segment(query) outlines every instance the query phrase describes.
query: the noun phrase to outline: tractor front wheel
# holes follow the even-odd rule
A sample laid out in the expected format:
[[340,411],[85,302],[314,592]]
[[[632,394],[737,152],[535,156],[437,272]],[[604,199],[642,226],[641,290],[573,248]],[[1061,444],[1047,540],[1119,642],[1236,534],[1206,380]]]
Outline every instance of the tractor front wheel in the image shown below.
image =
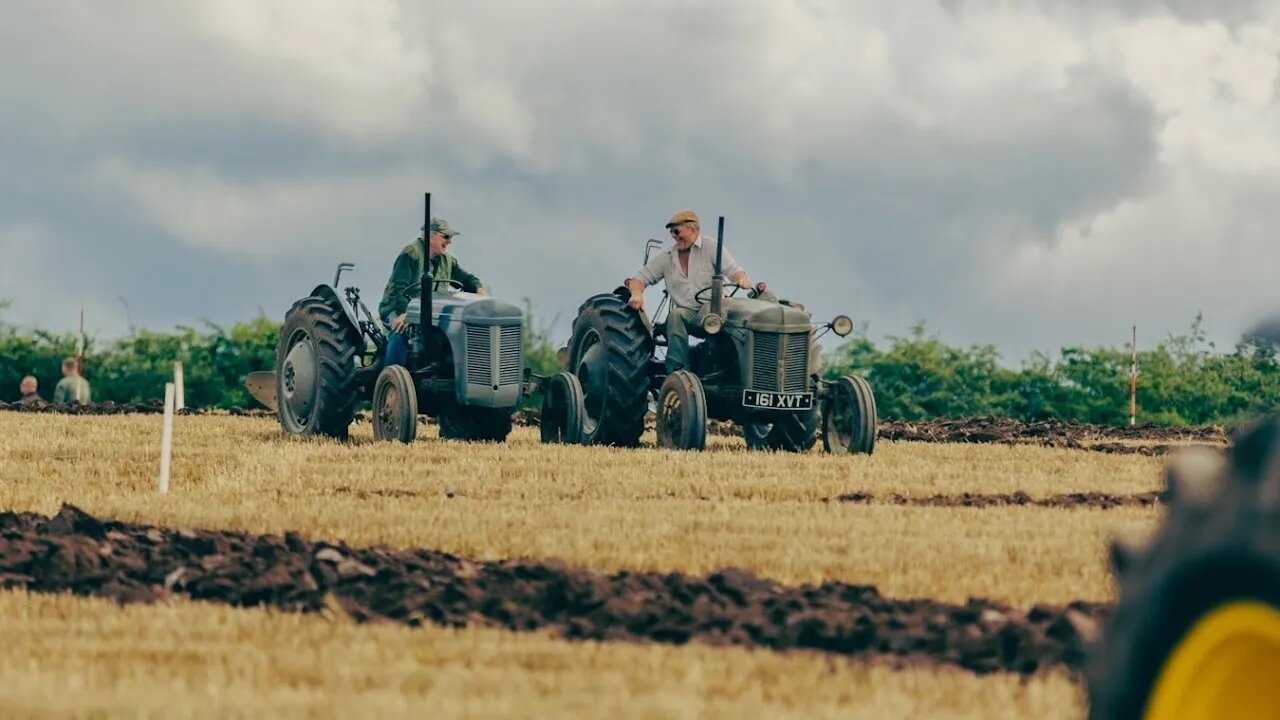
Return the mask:
[[705,450],[706,441],[707,415],[706,400],[702,384],[697,376],[685,370],[678,370],[667,377],[658,393],[657,412],[657,439],[659,447],[669,449]]
[[829,390],[829,395],[823,405],[822,430],[824,450],[831,453],[872,454],[876,441],[878,420],[875,399],[871,386],[866,379],[860,376],[845,375],[833,382]]
[[373,399],[373,430],[376,441],[397,440],[403,443],[410,443],[416,438],[418,413],[417,393],[412,377],[404,367],[399,365],[391,365],[382,370],[376,381]]
[[545,444],[578,444],[582,443],[583,416],[585,412],[583,390],[576,376],[568,372],[560,372],[547,379],[544,386],[540,417],[541,441]]

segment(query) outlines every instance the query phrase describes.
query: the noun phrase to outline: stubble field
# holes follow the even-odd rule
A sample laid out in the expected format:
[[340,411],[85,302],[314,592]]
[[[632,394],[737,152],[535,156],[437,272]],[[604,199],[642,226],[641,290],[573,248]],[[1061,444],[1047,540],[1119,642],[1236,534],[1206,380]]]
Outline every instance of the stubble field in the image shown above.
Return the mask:
[[412,446],[374,443],[367,425],[356,424],[350,444],[286,440],[270,417],[177,417],[170,495],[156,492],[160,419],[152,414],[97,417],[0,412],[0,542],[0,613],[10,620],[0,647],[1,705],[9,716],[253,716],[788,717],[1081,717],[1084,704],[1074,677],[1085,644],[1112,600],[1105,541],[1114,534],[1144,536],[1158,519],[1161,457],[1115,448],[1142,445],[1136,438],[1112,442],[1109,452],[1057,447],[882,440],[871,458],[752,453],[737,438],[717,437],[706,454],[542,446],[533,428],[517,428],[507,445],[443,443],[429,427]]

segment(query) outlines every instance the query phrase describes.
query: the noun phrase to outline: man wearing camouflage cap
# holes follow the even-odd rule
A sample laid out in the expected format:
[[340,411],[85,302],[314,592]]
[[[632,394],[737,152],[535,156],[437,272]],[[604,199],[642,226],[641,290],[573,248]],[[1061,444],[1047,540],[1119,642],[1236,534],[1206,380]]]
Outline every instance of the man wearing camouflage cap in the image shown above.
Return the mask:
[[[647,264],[634,276],[625,282],[632,295],[628,304],[639,311],[644,309],[643,293],[645,288],[664,281],[671,305],[666,325],[667,344],[666,369],[668,374],[688,366],[689,333],[701,334],[699,304],[695,297],[699,291],[710,287],[715,270],[717,243],[715,239],[701,235],[698,216],[693,211],[681,211],[672,216],[666,226],[675,243],[673,247],[652,256]],[[726,249],[722,252],[722,271],[731,283],[745,289],[753,286],[746,271]]]
[[446,251],[458,233],[442,218],[432,217],[429,226],[423,228],[427,239],[421,236],[401,250],[394,263],[392,273],[386,285],[379,307],[379,314],[389,329],[385,365],[390,366],[396,364],[403,365],[407,358],[407,342],[403,332],[407,324],[406,311],[410,298],[419,296],[425,257],[429,260],[429,272],[432,278],[434,292],[451,289],[450,280],[458,282],[464,291],[484,295],[488,294],[478,277],[466,271]]

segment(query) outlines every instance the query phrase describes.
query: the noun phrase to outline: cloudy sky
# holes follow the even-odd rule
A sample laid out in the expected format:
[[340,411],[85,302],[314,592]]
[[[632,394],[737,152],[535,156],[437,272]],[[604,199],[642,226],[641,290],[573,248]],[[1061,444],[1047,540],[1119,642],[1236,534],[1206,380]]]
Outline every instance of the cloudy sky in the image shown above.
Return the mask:
[[436,210],[463,232],[452,248],[461,262],[503,297],[529,298],[561,339],[580,300],[614,287],[640,263],[645,243],[676,209],[694,208],[712,233],[716,215],[726,215],[726,241],[753,275],[825,317],[847,311],[878,341],[921,320],[950,343],[994,343],[1015,364],[1033,348],[1124,343],[1136,323],[1142,344],[1187,329],[1197,310],[1221,344],[1280,307],[1275,271],[1280,264],[1280,5],[1270,1],[1032,0],[1018,3],[953,0],[610,0],[326,1],[306,10],[288,0],[49,2],[9,0],[0,7],[0,297],[13,301],[7,320],[54,329],[73,329],[83,301],[92,333],[111,338],[136,327],[247,319],[261,310],[276,318],[343,260],[358,263],[354,279],[376,301],[397,251],[418,232],[422,192],[432,190]]

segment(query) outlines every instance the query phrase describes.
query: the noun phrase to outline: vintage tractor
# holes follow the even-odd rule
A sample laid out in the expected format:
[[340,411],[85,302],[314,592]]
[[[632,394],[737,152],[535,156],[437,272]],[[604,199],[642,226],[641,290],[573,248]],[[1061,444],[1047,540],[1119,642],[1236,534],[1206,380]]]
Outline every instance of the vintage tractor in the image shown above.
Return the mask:
[[[627,305],[632,292],[625,286],[589,298],[579,308],[568,345],[561,351],[568,372],[578,380],[583,394],[581,442],[588,445],[638,446],[651,398],[655,407],[659,447],[704,450],[709,418],[741,424],[748,447],[806,453],[816,444],[820,432],[825,452],[872,454],[877,432],[876,403],[869,383],[861,376],[847,375],[832,381],[821,378],[818,338],[829,329],[844,338],[854,330],[851,318],[842,315],[818,327],[803,306],[775,296],[761,283],[740,298],[736,287],[725,297],[722,261],[724,217],[720,217],[717,235],[718,247],[713,284],[697,293],[701,309],[701,331],[690,334],[704,341],[690,345],[690,366],[667,375],[664,361],[655,356],[657,348],[666,346],[665,319],[651,323],[646,314]],[[660,317],[670,298],[665,294],[654,317]],[[563,404],[569,406],[575,399],[565,390]],[[651,239],[646,249],[645,262],[657,242]]]
[[[358,400],[371,400],[374,438],[409,443],[416,437],[419,413],[439,419],[441,438],[484,441],[504,441],[512,428],[512,411],[532,388],[531,379],[524,366],[524,316],[521,309],[511,303],[462,291],[455,281],[433,279],[425,263],[420,295],[409,300],[406,333],[409,349],[406,365],[383,366],[387,338],[381,323],[364,304],[356,287],[345,288],[345,304],[336,291],[343,271],[355,265],[341,263],[331,285],[319,285],[289,309],[279,336],[275,371],[252,372],[245,382],[253,397],[276,411],[283,429],[292,435],[347,438]],[[430,222],[430,193],[425,196],[426,224]]]
[[[1170,460],[1164,473],[1168,507],[1148,544],[1114,541],[1110,555],[1118,590],[1117,607],[1094,646],[1086,673],[1090,716],[1093,720],[1195,718],[1280,718],[1280,567],[1280,417],[1273,413],[1236,433],[1229,449],[1185,449]],[[1280,323],[1262,327],[1271,343],[1280,342]]]

